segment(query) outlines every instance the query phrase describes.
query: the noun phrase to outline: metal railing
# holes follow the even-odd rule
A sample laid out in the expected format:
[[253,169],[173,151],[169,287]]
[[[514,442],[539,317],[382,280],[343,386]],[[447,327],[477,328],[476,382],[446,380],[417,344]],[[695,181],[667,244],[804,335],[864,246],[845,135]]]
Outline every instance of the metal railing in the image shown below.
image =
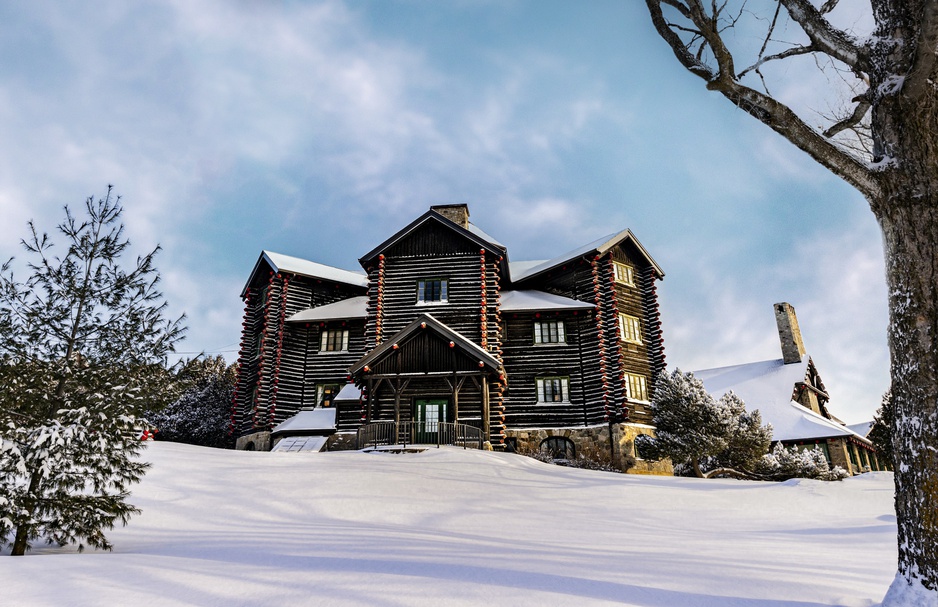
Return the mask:
[[446,445],[461,446],[465,449],[470,448],[483,449],[484,435],[481,429],[466,424],[446,422],[422,422],[414,421],[397,423],[389,421],[387,422],[373,422],[360,427],[357,432],[357,449],[382,446],[398,446],[405,448],[409,445]]

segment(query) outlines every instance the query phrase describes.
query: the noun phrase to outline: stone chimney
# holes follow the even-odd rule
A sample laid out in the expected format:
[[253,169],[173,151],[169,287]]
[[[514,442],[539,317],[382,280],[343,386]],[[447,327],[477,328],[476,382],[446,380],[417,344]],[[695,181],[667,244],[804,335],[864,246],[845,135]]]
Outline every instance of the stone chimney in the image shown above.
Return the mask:
[[781,346],[783,360],[785,364],[800,363],[805,355],[805,350],[794,307],[783,301],[774,305],[776,320]]
[[469,224],[469,216],[468,205],[464,204],[450,204],[448,205],[432,205],[430,209],[463,228],[468,230]]

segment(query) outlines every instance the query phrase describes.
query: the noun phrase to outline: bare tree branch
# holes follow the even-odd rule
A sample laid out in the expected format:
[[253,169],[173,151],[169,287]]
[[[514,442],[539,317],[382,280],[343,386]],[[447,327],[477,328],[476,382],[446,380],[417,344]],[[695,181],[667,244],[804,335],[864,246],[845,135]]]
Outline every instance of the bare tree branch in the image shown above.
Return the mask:
[[860,123],[869,110],[871,106],[869,99],[865,95],[853,99],[857,104],[850,116],[838,122],[827,129],[823,134],[826,137],[831,137],[843,131],[854,127]]
[[713,70],[691,52],[677,34],[671,29],[662,12],[661,4],[663,3],[674,8],[687,18],[691,19],[690,12],[686,6],[674,0],[646,0],[653,24],[661,37],[669,44],[678,60],[686,69],[707,81],[711,81],[715,77]]
[[816,161],[844,179],[865,194],[871,197],[879,196],[881,187],[876,177],[865,164],[842,150],[803,121],[786,105],[769,96],[741,84],[733,80],[721,79],[708,84],[708,89],[718,91],[739,107],[774,130],[800,149],[808,154]]
[[820,7],[819,12],[822,14],[826,14],[832,11],[836,7],[840,0],[829,0]]
[[919,99],[924,92],[934,69],[936,60],[936,50],[938,50],[938,0],[924,0],[921,28],[917,42],[916,54],[911,68],[905,80],[902,91],[903,95],[913,102]]
[[[862,192],[873,197],[880,191],[880,185],[876,177],[863,162],[855,158],[808,125],[789,107],[766,94],[761,93],[740,83],[733,70],[734,58],[717,30],[719,26],[712,13],[708,14],[701,0],[685,0],[686,16],[698,30],[712,53],[718,67],[719,73],[691,53],[687,45],[666,21],[662,13],[661,4],[674,5],[675,0],[646,0],[655,26],[662,38],[668,42],[679,61],[689,70],[707,81],[707,88],[721,93],[736,105],[771,128],[808,154],[815,160],[856,187]],[[804,54],[796,50],[790,50],[790,54]],[[811,10],[826,23],[812,6]],[[784,3],[803,0],[779,0]]]
[[779,53],[760,58],[756,63],[748,67],[737,75],[737,79],[741,78],[749,72],[754,70],[758,70],[761,66],[770,61],[788,58],[789,57],[807,54],[815,52],[819,50],[811,45],[806,47],[794,47]]
[[[823,15],[822,11],[814,7],[809,0],[780,0],[794,21],[798,23],[818,50],[844,63],[852,68],[857,72],[869,73],[868,52],[853,37],[846,33],[833,27]],[[822,9],[831,4],[829,1]]]

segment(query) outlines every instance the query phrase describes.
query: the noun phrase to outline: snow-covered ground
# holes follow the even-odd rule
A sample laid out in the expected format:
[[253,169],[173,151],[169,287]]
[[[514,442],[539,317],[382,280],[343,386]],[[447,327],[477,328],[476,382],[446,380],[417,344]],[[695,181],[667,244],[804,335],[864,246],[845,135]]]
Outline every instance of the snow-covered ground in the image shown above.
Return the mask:
[[646,607],[811,607],[819,605],[869,606],[881,599],[893,577],[896,555],[891,473],[871,473],[842,482],[790,481],[782,484],[625,475],[563,468],[514,455],[443,448],[416,454],[234,452],[155,442],[145,455],[154,465],[131,500],[145,511],[127,527],[113,530],[114,553],[86,552],[37,546],[24,558],[0,557],[0,606],[128,605],[271,606],[338,605],[636,605]]

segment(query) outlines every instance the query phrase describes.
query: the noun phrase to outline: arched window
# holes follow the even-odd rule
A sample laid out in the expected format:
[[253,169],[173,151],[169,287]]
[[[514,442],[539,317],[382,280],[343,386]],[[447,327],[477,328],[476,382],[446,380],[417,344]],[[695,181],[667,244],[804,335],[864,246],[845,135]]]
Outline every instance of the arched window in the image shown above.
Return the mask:
[[557,436],[553,436],[545,439],[541,442],[539,449],[542,453],[548,454],[555,459],[559,459],[572,460],[576,458],[575,447],[574,443],[568,438]]
[[250,442],[249,442],[245,445],[244,450],[249,451],[253,451],[256,449],[255,445],[253,441],[252,441]]

